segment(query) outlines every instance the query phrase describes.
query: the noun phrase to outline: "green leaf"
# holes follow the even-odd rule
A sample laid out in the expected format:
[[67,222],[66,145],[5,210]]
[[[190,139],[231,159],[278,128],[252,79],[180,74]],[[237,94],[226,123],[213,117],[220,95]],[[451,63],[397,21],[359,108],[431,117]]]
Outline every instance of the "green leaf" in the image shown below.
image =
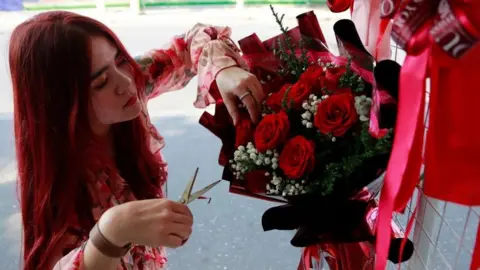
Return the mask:
[[288,97],[288,95],[292,87],[291,86],[287,88],[284,94],[282,101],[282,107],[288,111],[292,106],[293,108],[293,100],[289,100]]

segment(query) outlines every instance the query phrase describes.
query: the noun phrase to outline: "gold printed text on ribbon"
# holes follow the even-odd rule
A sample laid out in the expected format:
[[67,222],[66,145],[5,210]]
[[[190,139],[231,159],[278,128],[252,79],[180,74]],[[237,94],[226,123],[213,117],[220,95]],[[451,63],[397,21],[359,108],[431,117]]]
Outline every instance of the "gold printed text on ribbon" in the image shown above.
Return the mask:
[[391,18],[394,16],[397,9],[399,0],[382,0],[380,4],[380,10],[381,18]]
[[408,43],[419,29],[436,13],[436,8],[438,4],[439,0],[409,0],[409,2],[400,9],[395,17],[394,22],[392,28],[392,37],[397,44],[403,49],[408,49],[407,47]]
[[479,41],[464,28],[460,21],[454,13],[451,6],[447,0],[441,0],[438,9],[438,15],[432,28],[430,33],[435,43],[437,43],[446,53],[455,58],[459,58],[463,55]]

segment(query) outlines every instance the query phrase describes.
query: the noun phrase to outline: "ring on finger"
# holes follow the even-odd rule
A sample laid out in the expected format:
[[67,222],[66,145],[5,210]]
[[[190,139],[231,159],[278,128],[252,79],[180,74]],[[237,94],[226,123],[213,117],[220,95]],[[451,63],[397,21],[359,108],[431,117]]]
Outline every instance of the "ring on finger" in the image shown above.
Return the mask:
[[246,92],[239,97],[240,101],[244,101],[242,100],[249,95],[251,95],[253,98],[252,92],[249,90],[246,91]]

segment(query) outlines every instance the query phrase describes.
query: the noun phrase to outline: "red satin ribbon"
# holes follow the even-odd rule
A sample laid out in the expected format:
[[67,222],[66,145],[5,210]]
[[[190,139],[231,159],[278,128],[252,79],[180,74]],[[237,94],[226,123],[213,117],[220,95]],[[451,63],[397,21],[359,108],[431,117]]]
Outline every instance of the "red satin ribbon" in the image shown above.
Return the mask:
[[[418,180],[421,166],[424,135],[425,81],[428,74],[431,78],[429,130],[426,142],[425,157],[425,176],[424,191],[426,195],[443,200],[469,205],[480,205],[480,185],[478,181],[480,158],[480,125],[472,122],[472,115],[480,116],[478,109],[479,92],[469,90],[480,86],[480,77],[476,68],[480,59],[480,46],[473,48],[478,40],[479,34],[464,12],[468,7],[474,16],[479,16],[480,6],[476,0],[477,8],[466,5],[466,1],[430,0],[410,0],[398,8],[393,27],[393,37],[408,53],[401,71],[398,111],[395,140],[380,200],[377,242],[377,252],[376,269],[381,270],[385,269],[389,244],[390,223],[393,211],[402,211],[412,195]],[[478,269],[480,262],[480,246],[478,237],[470,269]]]
[[321,250],[320,245],[314,245],[306,247],[305,247],[302,253],[302,258],[298,267],[298,270],[308,270],[313,269],[312,260],[313,259],[317,260],[318,262],[320,259],[320,254]]
[[[422,159],[422,145],[424,132],[423,119],[425,104],[425,78],[430,50],[426,50],[421,54],[417,56],[411,56],[406,59],[401,72],[399,97],[398,108],[397,123],[401,123],[396,125],[394,144],[380,198],[378,227],[377,234],[377,250],[376,270],[385,269],[390,243],[390,225],[393,211],[402,209],[412,194],[420,174],[421,163]],[[402,182],[402,178],[410,180]]]
[[379,124],[379,118],[378,120],[379,115],[380,105],[383,104],[387,104],[387,102],[395,102],[391,96],[387,92],[378,90],[374,85],[372,93],[373,100],[370,112],[370,116],[369,131],[371,135],[375,138],[379,139],[383,137],[388,134],[388,129],[380,129]]
[[316,269],[312,262],[312,259],[318,261],[321,269],[324,269],[322,262],[322,256],[328,265],[328,269],[335,270],[373,270],[373,262],[375,257],[372,245],[368,242],[359,242],[357,243],[325,244],[321,244],[307,247],[303,250],[302,258],[297,269],[300,270],[307,270]]

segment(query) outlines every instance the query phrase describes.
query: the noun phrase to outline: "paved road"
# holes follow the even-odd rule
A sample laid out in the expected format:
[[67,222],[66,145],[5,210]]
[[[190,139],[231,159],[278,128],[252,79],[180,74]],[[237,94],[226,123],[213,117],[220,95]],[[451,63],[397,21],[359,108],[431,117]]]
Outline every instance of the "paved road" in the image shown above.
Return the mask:
[[[193,235],[187,246],[175,251],[169,251],[170,270],[197,269],[208,270],[221,269],[287,270],[295,269],[299,258],[299,250],[288,245],[292,232],[262,232],[260,224],[261,214],[273,204],[237,196],[227,193],[227,184],[223,183],[210,193],[213,198],[211,205],[196,201],[191,205],[196,221]],[[195,97],[195,78],[185,89],[167,94],[152,101],[149,106],[154,122],[166,139],[167,145],[164,152],[170,165],[169,196],[176,199],[180,194],[184,185],[196,166],[200,167],[198,186],[204,185],[219,178],[221,171],[217,163],[217,154],[220,146],[218,140],[197,123],[201,111],[193,108],[192,103]],[[112,27],[132,54],[137,54],[149,49],[160,46],[173,35],[181,33],[198,21],[221,25],[228,24],[234,29],[233,39],[237,40],[255,31],[263,39],[278,33],[278,28],[270,14],[268,7],[237,11],[230,9],[194,9],[151,11],[146,15],[139,17],[123,12],[109,12],[102,20]],[[15,189],[15,172],[12,123],[11,119],[12,105],[11,87],[8,74],[7,51],[8,38],[13,27],[33,13],[14,13],[6,15],[0,13],[0,270],[18,269],[18,258],[20,250],[20,218]],[[451,263],[455,261],[458,242],[444,224],[438,245],[440,252],[445,254],[445,259]],[[446,209],[446,219],[458,234],[462,234],[468,209],[450,204]],[[333,15],[323,10],[315,10],[328,40],[334,40],[332,29],[334,19],[345,17],[346,14]],[[478,215],[470,214],[464,244],[469,251],[473,245]],[[294,16],[309,8],[279,7],[279,12],[288,12],[286,19],[287,25],[295,26]],[[468,253],[462,252],[459,257],[459,263],[456,269],[468,269]],[[434,256],[434,264],[428,269],[446,269],[442,257]],[[400,217],[400,223],[404,226],[407,217]],[[420,245],[425,245],[427,237],[422,236],[423,242],[419,241]],[[99,14],[89,11],[90,16],[101,16]]]

